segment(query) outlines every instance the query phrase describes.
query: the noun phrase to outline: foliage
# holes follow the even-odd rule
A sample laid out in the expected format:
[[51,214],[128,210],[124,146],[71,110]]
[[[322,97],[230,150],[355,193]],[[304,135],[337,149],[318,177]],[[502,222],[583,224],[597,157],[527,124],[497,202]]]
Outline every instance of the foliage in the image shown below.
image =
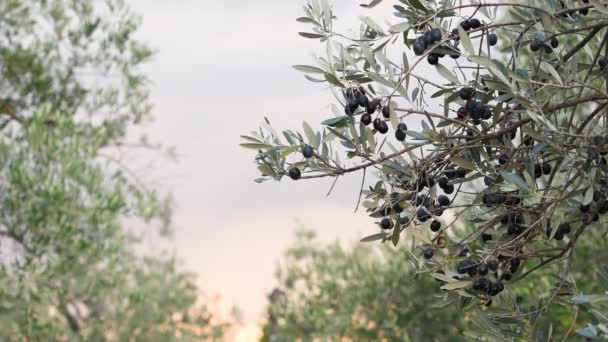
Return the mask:
[[[363,178],[359,202],[377,222],[379,232],[362,240],[388,242],[417,241],[411,249],[417,261],[416,273],[449,282],[444,288],[453,296],[459,296],[473,307],[486,307],[486,313],[475,316],[478,328],[466,332],[467,336],[494,340],[550,337],[555,325],[559,334],[571,336],[580,326],[581,304],[576,301],[582,290],[606,291],[592,282],[599,277],[587,268],[605,264],[606,215],[608,211],[607,112],[608,5],[595,0],[483,2],[404,0],[396,1],[390,24],[364,16],[357,36],[333,30],[338,17],[327,0],[311,1],[304,8],[305,15],[297,20],[312,26],[312,32],[300,32],[301,37],[323,41],[328,56],[316,58],[316,65],[296,65],[310,81],[328,84],[341,108],[334,106],[334,116],[322,122],[320,132],[304,121],[302,133],[289,130],[277,133],[267,118],[260,130],[244,136],[242,146],[258,151],[255,160],[262,177],[255,181],[280,180],[285,176],[297,181],[326,177],[337,178],[350,173],[360,173]],[[541,301],[521,309],[519,293],[530,296],[526,301]],[[568,308],[555,316],[548,315],[554,305]],[[375,0],[361,6],[380,7],[389,1]],[[602,325],[602,315],[581,315]],[[543,278],[542,287],[531,281]]]
[[[288,248],[282,265],[278,271],[279,291],[275,292],[269,308],[269,317],[276,317],[274,331],[275,341],[311,340],[315,338],[348,338],[352,340],[424,341],[444,341],[447,336],[459,335],[467,318],[461,315],[457,302],[452,302],[449,309],[440,309],[442,294],[438,293],[440,282],[424,277],[417,281],[404,249],[376,248],[371,245],[358,244],[347,249],[337,243],[322,245],[312,232],[301,231],[295,244]],[[427,306],[432,300],[439,304],[435,308]],[[267,335],[271,334],[273,327],[267,327]],[[465,340],[458,336],[452,340]]]
[[[151,57],[151,50],[133,38],[140,21],[122,1],[9,0],[0,2],[0,141],[0,204],[3,209],[0,219],[0,243],[2,247],[0,262],[0,331],[9,340],[130,340],[163,341],[179,339],[188,340],[221,334],[223,327],[212,322],[207,310],[197,303],[198,294],[193,276],[180,270],[174,259],[162,256],[143,257],[135,253],[140,233],[135,227],[143,225],[160,227],[158,233],[165,235],[169,232],[171,205],[170,199],[150,188],[120,160],[120,148],[128,144],[129,130],[149,117],[148,85],[138,66]],[[144,139],[139,146],[151,147]]]

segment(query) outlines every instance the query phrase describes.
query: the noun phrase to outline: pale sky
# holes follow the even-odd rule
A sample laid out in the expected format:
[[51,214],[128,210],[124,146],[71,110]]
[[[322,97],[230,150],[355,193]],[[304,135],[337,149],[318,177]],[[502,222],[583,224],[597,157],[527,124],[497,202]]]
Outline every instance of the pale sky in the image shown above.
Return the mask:
[[[359,174],[341,179],[330,198],[324,197],[331,184],[331,180],[255,184],[252,180],[258,177],[253,161],[253,151],[240,149],[238,136],[257,128],[264,116],[270,117],[275,129],[301,128],[302,119],[319,128],[318,122],[333,115],[327,106],[333,101],[326,85],[312,84],[290,66],[296,64],[310,64],[314,53],[324,49],[317,41],[300,38],[296,33],[310,28],[294,20],[302,14],[302,0],[131,0],[130,4],[143,16],[144,23],[139,36],[159,51],[154,60],[145,69],[154,83],[152,98],[155,104],[156,122],[147,130],[154,139],[176,147],[180,157],[177,163],[157,161],[150,170],[159,184],[173,193],[177,204],[174,217],[174,250],[186,268],[199,274],[199,284],[208,293],[219,294],[223,305],[238,305],[249,323],[263,320],[267,293],[275,286],[274,269],[297,228],[296,220],[317,231],[324,241],[340,238],[349,242],[378,231],[365,213],[353,214],[361,180]],[[336,11],[342,22],[354,23],[363,11],[355,0],[338,0]]]

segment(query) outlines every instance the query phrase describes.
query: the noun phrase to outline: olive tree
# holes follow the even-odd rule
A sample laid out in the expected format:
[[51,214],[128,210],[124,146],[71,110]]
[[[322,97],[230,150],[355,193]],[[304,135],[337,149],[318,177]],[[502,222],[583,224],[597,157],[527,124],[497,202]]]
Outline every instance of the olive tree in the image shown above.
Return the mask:
[[209,312],[197,302],[198,294],[193,276],[181,270],[173,258],[153,255],[145,258],[135,251],[142,234],[135,226],[154,227],[153,235],[165,236],[170,230],[171,200],[143,182],[142,178],[121,161],[121,152],[130,146],[157,148],[146,141],[131,142],[130,130],[150,118],[149,85],[139,66],[151,57],[151,50],[133,37],[140,22],[123,1],[7,0],[0,3],[0,203],[2,210],[0,217],[0,330],[7,340],[155,340],[190,339],[220,335],[223,326],[210,320]]
[[[606,333],[606,318],[597,307],[607,299],[603,289],[585,279],[591,274],[575,268],[606,264],[606,254],[602,251],[584,260],[577,260],[586,244],[605,248],[605,216],[608,212],[607,152],[608,59],[608,5],[602,1],[592,0],[481,2],[406,0],[393,1],[393,14],[384,18],[361,17],[361,27],[353,34],[333,30],[338,17],[327,0],[311,0],[304,8],[304,16],[297,20],[312,27],[299,36],[324,42],[327,55],[316,58],[314,65],[295,65],[310,81],[328,84],[339,105],[318,131],[304,121],[302,133],[291,130],[277,132],[267,119],[259,130],[243,136],[242,146],[258,151],[255,160],[262,177],[257,182],[287,178],[300,182],[321,178],[339,178],[348,174],[359,174],[362,180],[357,207],[362,206],[376,222],[379,231],[362,240],[398,243],[403,240],[409,243],[417,273],[443,281],[446,301],[456,299],[485,311],[478,319],[485,323],[483,329],[467,332],[470,336],[493,339],[542,338],[530,329],[553,304],[568,306],[570,325],[554,333],[569,336],[576,333],[595,339]],[[543,290],[542,295],[525,299],[538,302],[527,312],[516,294],[540,274],[551,277],[550,285],[530,289],[529,294]],[[380,8],[391,1],[375,0],[360,6]],[[551,322],[543,333],[545,339],[554,332]],[[600,291],[597,296],[587,294],[589,290]]]

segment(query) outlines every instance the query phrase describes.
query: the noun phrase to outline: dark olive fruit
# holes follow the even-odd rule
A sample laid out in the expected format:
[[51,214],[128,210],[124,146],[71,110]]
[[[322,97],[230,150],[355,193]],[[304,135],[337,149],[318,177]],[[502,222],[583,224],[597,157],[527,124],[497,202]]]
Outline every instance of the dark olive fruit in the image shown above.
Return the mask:
[[452,35],[457,39],[455,40],[459,40],[459,32],[457,28],[453,28],[451,31]]
[[403,212],[404,208],[399,204],[401,203],[396,203],[392,206],[392,210],[396,213],[398,214],[402,212]]
[[589,10],[590,9],[587,8],[579,10],[579,13],[584,16],[588,15],[589,11]]
[[550,54],[553,50],[551,47],[551,46],[545,44],[544,46],[543,44],[544,51],[546,54]]
[[459,95],[461,99],[466,100],[473,98],[475,94],[475,90],[471,87],[464,87],[459,90]]
[[534,51],[538,51],[541,47],[543,45],[542,41],[539,40],[535,38],[536,39],[533,39],[530,45],[531,50]]
[[495,181],[495,179],[489,176],[485,176],[484,179],[484,184],[489,187],[493,185],[494,185]]
[[608,59],[604,56],[600,56],[598,59],[598,63],[599,67],[603,70],[608,66]]
[[482,113],[481,114],[481,119],[488,120],[491,118],[493,113],[490,107],[485,107]]
[[497,281],[499,282],[492,282],[489,287],[488,294],[492,296],[496,296],[497,295],[504,290],[504,286],[501,282]]
[[406,140],[406,135],[405,131],[401,130],[396,130],[395,132],[395,136],[396,140],[400,141],[402,142]]
[[481,27],[481,23],[478,19],[474,18],[470,19],[469,20],[469,21],[471,29],[476,29]]
[[355,105],[349,104],[348,103],[345,107],[344,111],[346,115],[350,116],[353,115],[356,111],[358,107],[358,104],[353,104]]
[[393,192],[392,194],[391,192],[390,198],[392,203],[394,203],[399,202],[399,201],[401,197],[401,195],[397,192]]
[[524,135],[523,143],[524,145],[529,146],[533,144],[534,143],[534,139],[531,136],[527,135],[525,137]]
[[449,54],[450,58],[454,59],[458,59],[461,55],[461,53],[459,49],[456,48],[452,49],[454,51]]
[[383,218],[380,223],[381,228],[384,229],[392,229],[393,225],[392,221],[388,218]]
[[490,289],[490,285],[491,287],[490,281],[486,278],[481,278],[475,280],[472,285],[473,289],[479,291],[484,292],[488,292]]
[[469,253],[469,249],[468,248],[464,248],[460,250],[458,254],[459,257],[464,257]]
[[383,122],[380,118],[376,118],[375,120],[374,118],[373,124],[373,128],[377,130],[379,130],[379,128],[382,122]]
[[492,271],[497,271],[499,264],[498,260],[494,259],[491,259],[487,261],[488,268]]
[[432,53],[427,56],[427,61],[430,65],[434,65],[438,64],[439,59],[438,55]]
[[539,178],[542,177],[543,171],[542,173],[542,168],[540,164],[535,164],[534,167],[534,174],[535,178]]
[[442,37],[442,34],[440,29],[439,28],[435,28],[430,31],[430,35],[432,39],[433,42],[437,42],[441,41]]
[[390,117],[390,104],[387,103],[382,109],[382,114],[384,118],[389,119]]
[[558,37],[552,37],[550,41],[550,44],[553,49],[557,48],[559,46],[559,42],[557,38]]
[[379,125],[377,130],[382,134],[386,134],[388,132],[389,128],[386,122],[385,121],[381,121]]
[[447,194],[452,194],[455,190],[455,189],[454,185],[450,184],[444,188],[443,189],[444,193]]
[[410,219],[407,217],[401,217],[399,221],[401,226],[404,228],[408,226],[410,223]]
[[454,171],[456,171],[456,177],[459,178],[465,178],[467,173],[465,169],[463,168],[458,168]]
[[362,115],[361,119],[361,123],[362,123],[366,126],[367,126],[372,122],[372,118],[371,114],[367,113],[366,113]]
[[428,259],[427,260],[432,258],[434,255],[434,250],[432,248],[428,248],[424,250],[423,253],[424,258]]
[[510,273],[503,273],[501,277],[501,280],[510,281],[512,278],[512,274]]
[[448,179],[452,179],[456,178],[456,173],[454,165],[450,165],[446,168],[446,172],[445,174]]
[[305,158],[312,158],[314,155],[314,151],[312,147],[313,146],[307,145],[302,149],[302,153]]
[[603,215],[608,213],[608,200],[600,200],[597,205],[598,209],[598,213]]
[[430,216],[426,209],[422,207],[420,207],[417,211],[416,215],[417,215],[418,220],[422,222],[426,222],[429,218],[430,220]]
[[542,173],[545,175],[550,175],[552,171],[552,168],[550,164],[546,162],[542,164]]
[[498,157],[498,161],[500,165],[504,165],[503,166],[507,164],[510,158],[509,154],[505,152],[506,153],[503,153]]
[[510,260],[510,269],[511,273],[516,273],[521,263],[520,259],[514,258]]
[[418,41],[415,41],[413,45],[413,50],[415,54],[415,55],[420,56],[424,54],[425,50],[425,48],[423,44]]
[[441,228],[441,223],[439,221],[435,220],[433,222],[432,220],[430,227],[431,231],[436,232],[440,230]]
[[289,169],[288,174],[291,179],[295,180],[299,180],[301,177],[301,171],[296,167]]
[[579,210],[583,213],[587,213],[589,211],[590,207],[590,205],[588,204],[584,205],[580,205],[579,207]]
[[566,223],[563,223],[558,226],[557,231],[560,232],[560,231],[564,234],[569,234],[571,232],[571,228],[570,224]]
[[466,108],[464,107],[460,107],[457,112],[457,116],[460,118],[464,118],[466,117],[468,113]]
[[471,28],[471,24],[469,20],[465,20],[461,22],[460,21],[460,26],[464,29],[462,30],[469,31]]
[[596,190],[594,190],[593,193],[593,201],[595,202],[599,202],[602,198],[603,200],[604,196],[600,191]]
[[424,36],[419,36],[421,37],[416,38],[415,43],[421,44],[420,45],[424,48],[422,49],[426,49],[427,45],[425,41]]
[[606,144],[606,138],[603,136],[595,136],[592,138],[592,142],[595,146],[602,147]]
[[369,99],[366,95],[360,94],[361,95],[357,96],[357,102],[360,107],[367,108],[369,105],[370,104]]
[[482,262],[477,266],[477,270],[479,274],[479,275],[484,276],[488,274],[489,267],[486,263]]
[[488,34],[488,42],[490,46],[492,46],[496,45],[498,41],[498,37],[497,37],[496,33],[492,32],[493,33]]
[[372,99],[366,109],[367,111],[367,113],[371,114],[375,113],[378,107],[380,106],[381,100],[376,98],[377,99]]
[[564,233],[559,231],[556,231],[555,236],[554,234],[554,239],[558,241],[559,241],[563,240],[564,236]]
[[490,194],[485,194],[482,198],[482,202],[487,205],[494,205],[503,204],[506,200],[506,194],[502,193],[488,193]]
[[481,236],[482,241],[485,243],[486,243],[492,240],[493,238],[494,237],[490,234],[486,233],[482,233]]
[[450,205],[451,201],[449,197],[445,195],[440,195],[438,198],[438,202],[440,206],[445,207],[446,207]]
[[457,272],[460,274],[464,274],[468,273],[470,269],[475,268],[475,265],[473,261],[469,259],[467,259],[460,261],[457,265]]
[[398,130],[407,131],[407,125],[404,123],[399,123],[397,127]]
[[431,35],[430,31],[428,31],[424,33],[423,38],[426,46],[428,47],[432,45],[433,43],[433,39]]
[[448,185],[448,181],[447,177],[443,176],[439,178],[437,184],[438,182],[438,186],[443,189],[444,188]]

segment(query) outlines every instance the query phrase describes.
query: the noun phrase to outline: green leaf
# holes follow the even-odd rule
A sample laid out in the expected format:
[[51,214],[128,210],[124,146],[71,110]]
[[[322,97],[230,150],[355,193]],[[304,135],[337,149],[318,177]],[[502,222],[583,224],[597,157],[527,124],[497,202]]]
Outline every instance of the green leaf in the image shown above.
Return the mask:
[[363,16],[360,19],[368,26],[373,29],[377,32],[382,35],[386,35],[385,34],[383,30],[371,17]]
[[456,282],[457,280],[445,274],[437,273],[431,273],[430,275],[436,279],[447,282],[447,283]]
[[298,32],[299,35],[305,38],[314,39],[318,39],[326,37],[323,35],[313,33],[303,32]]
[[594,187],[589,187],[585,193],[584,199],[582,204],[585,205],[590,204],[593,200]]
[[326,80],[330,83],[338,87],[343,88],[345,87],[338,79],[335,75],[327,72],[324,75]]
[[385,233],[378,233],[366,237],[360,240],[360,242],[371,242],[380,240],[384,240],[387,236],[387,234]]
[[268,144],[258,143],[241,143],[240,146],[246,148],[256,150],[272,148],[273,146]]
[[530,189],[528,185],[525,180],[518,175],[516,174],[503,171],[500,172],[500,173],[503,179],[519,188],[522,192],[526,193],[530,193]]
[[321,124],[326,126],[337,127],[341,126],[346,123],[347,119],[348,121],[348,116],[341,116],[339,117],[331,118],[323,121]]
[[436,67],[437,72],[443,77],[451,82],[455,84],[456,84],[460,83],[456,75],[450,71],[444,66],[441,64],[437,64]]
[[406,31],[410,28],[410,24],[408,22],[404,22],[402,23],[396,24],[392,26],[389,28],[389,32],[393,33],[397,33]]
[[460,289],[464,288],[468,286],[473,282],[471,281],[453,281],[455,282],[451,282],[442,286],[441,287],[442,290],[453,290]]
[[474,48],[470,39],[468,35],[460,25],[458,25],[458,29],[461,43],[469,55],[471,56],[475,55],[475,53]]
[[476,170],[476,168],[474,164],[470,161],[464,158],[460,157],[453,157],[449,159],[452,163],[457,165],[465,169],[470,170]]
[[376,6],[382,2],[384,0],[373,0],[368,4],[360,4],[361,7],[370,8],[372,8]]
[[313,130],[309,124],[305,121],[303,123],[303,129],[309,143],[309,144],[313,145],[316,139],[316,136]]

